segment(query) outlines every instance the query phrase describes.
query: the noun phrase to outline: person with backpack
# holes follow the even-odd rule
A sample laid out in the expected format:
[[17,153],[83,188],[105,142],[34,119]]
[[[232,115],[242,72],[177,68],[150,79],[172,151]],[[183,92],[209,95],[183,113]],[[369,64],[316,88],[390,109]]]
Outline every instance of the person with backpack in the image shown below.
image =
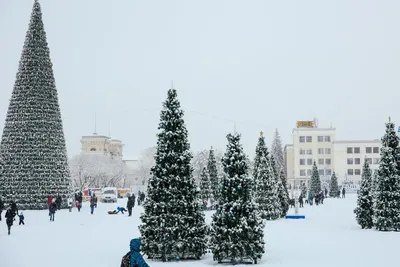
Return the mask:
[[127,254],[123,256],[121,263],[121,267],[149,267],[149,266],[145,261],[140,253],[140,247],[141,243],[139,238],[135,238],[137,239],[132,239],[130,242],[130,250]]

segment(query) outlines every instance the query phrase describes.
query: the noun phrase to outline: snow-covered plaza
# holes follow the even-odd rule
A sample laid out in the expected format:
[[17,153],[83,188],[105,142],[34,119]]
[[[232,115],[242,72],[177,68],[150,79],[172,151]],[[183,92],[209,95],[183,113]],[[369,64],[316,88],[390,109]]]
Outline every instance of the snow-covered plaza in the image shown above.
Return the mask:
[[[126,214],[108,215],[107,211],[117,208],[115,204],[107,204],[99,203],[94,215],[90,215],[88,204],[84,203],[83,209],[79,214],[75,208],[71,213],[66,210],[58,211],[55,216],[55,222],[49,222],[48,211],[24,211],[26,226],[19,226],[16,219],[10,236],[7,235],[7,229],[5,223],[1,223],[0,236],[0,250],[1,266],[10,267],[45,267],[49,266],[68,267],[82,267],[86,266],[101,267],[119,266],[122,256],[128,252],[130,239],[139,236],[138,226],[140,222],[139,214],[143,211],[142,206],[135,206],[132,218]],[[283,266],[287,267],[334,266],[346,267],[367,266],[397,266],[399,261],[399,249],[400,233],[394,232],[379,232],[375,230],[361,230],[355,221],[353,210],[356,205],[356,194],[349,194],[346,199],[326,199],[323,205],[310,207],[306,205],[300,212],[306,215],[306,220],[284,220],[268,221],[265,229],[266,251],[261,262],[258,266]],[[212,256],[209,252],[200,261],[162,262],[147,260],[149,266],[214,266],[218,264],[212,260]],[[210,223],[212,212],[206,212],[207,223]],[[122,199],[119,204],[125,206],[127,199]],[[294,212],[290,209],[289,214]]]

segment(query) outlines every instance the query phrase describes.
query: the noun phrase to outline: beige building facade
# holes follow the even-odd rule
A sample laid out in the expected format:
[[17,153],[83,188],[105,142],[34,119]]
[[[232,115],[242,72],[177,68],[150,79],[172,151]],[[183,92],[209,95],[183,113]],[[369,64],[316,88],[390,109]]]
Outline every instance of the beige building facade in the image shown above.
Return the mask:
[[297,122],[297,127],[292,130],[292,144],[285,145],[286,172],[287,171],[288,184],[297,188],[303,183],[309,184],[314,160],[317,166],[321,181],[323,187],[327,187],[333,172],[337,175],[339,184],[344,186],[351,190],[356,190],[361,180],[362,169],[365,159],[369,162],[372,170],[375,171],[379,168],[380,149],[381,145],[380,140],[350,140],[344,141],[340,140],[336,140],[336,129],[332,127],[326,128],[318,128],[317,120]]
[[109,155],[113,157],[120,158],[122,161],[124,143],[123,145],[120,140],[112,139],[109,136],[99,135],[95,133],[95,134],[88,136],[82,136],[81,143],[81,152],[87,154],[100,154]]

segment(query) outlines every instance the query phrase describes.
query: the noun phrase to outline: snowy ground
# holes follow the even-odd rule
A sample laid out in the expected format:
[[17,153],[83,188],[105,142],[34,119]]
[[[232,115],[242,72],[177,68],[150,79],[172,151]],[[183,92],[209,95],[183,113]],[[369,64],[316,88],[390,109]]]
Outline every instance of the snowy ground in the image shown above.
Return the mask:
[[[128,251],[130,238],[139,236],[138,226],[140,222],[139,215],[142,211],[142,207],[135,207],[133,218],[126,215],[106,215],[107,210],[115,209],[116,204],[104,204],[100,203],[94,215],[90,215],[87,203],[79,214],[75,208],[70,214],[67,210],[56,212],[55,222],[49,222],[48,211],[24,211],[26,226],[19,226],[17,220],[12,229],[11,237],[7,235],[5,221],[1,221],[0,234],[0,267],[45,267],[49,266],[66,267],[107,267],[120,266],[121,257]],[[369,266],[399,266],[399,252],[400,233],[380,232],[373,230],[361,230],[355,222],[353,211],[356,201],[356,195],[348,195],[346,199],[326,199],[325,204],[321,206],[307,207],[299,211],[307,216],[306,220],[280,220],[267,223],[265,231],[266,247],[266,253],[258,266],[283,266],[288,267],[333,266],[348,267]],[[167,263],[148,261],[150,266],[209,266],[218,265],[212,259],[212,254],[206,254],[201,261],[185,262],[171,262]],[[207,213],[207,221],[210,222],[211,213]],[[126,200],[122,200],[120,204],[125,204]]]

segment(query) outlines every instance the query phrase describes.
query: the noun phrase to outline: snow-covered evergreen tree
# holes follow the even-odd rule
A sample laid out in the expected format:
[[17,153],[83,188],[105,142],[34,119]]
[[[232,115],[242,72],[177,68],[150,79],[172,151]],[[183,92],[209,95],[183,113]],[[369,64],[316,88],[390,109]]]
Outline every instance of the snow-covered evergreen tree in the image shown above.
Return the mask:
[[206,168],[203,168],[202,175],[201,173],[200,190],[200,198],[203,204],[204,203],[208,203],[209,200],[211,196],[211,187],[208,173]]
[[207,228],[200,204],[199,193],[192,174],[190,146],[188,140],[188,133],[183,118],[184,113],[177,98],[177,93],[175,89],[169,89],[167,99],[163,104],[159,127],[157,151],[155,157],[155,165],[152,169],[152,176],[149,180],[146,200],[144,206],[144,213],[141,217],[142,223],[140,228],[142,243],[142,250],[149,258],[158,259],[165,261],[178,258],[183,259],[193,258],[198,260],[206,251],[206,236]]
[[300,191],[301,189],[301,194],[303,198],[307,198],[307,187],[305,183],[304,182],[301,184]]
[[321,183],[319,175],[317,166],[315,160],[313,163],[311,179],[310,184],[310,191],[314,197],[321,191]]
[[338,184],[338,180],[335,172],[333,172],[331,177],[330,184],[329,188],[330,188],[329,192],[329,196],[332,197],[338,198],[340,195],[340,190]]
[[358,195],[357,203],[357,207],[354,211],[356,215],[356,219],[358,224],[364,229],[369,229],[373,227],[373,201],[372,178],[372,174],[367,160],[365,160],[363,168],[362,178],[361,182],[361,186]]
[[261,258],[264,251],[264,235],[263,231],[264,225],[257,210],[257,205],[251,201],[252,180],[248,174],[248,166],[246,162],[246,157],[240,142],[240,135],[236,134],[227,136],[228,141],[227,150],[223,158],[224,173],[223,177],[218,209],[212,218],[211,242],[211,247],[214,259],[220,263],[224,261],[229,261],[233,263],[250,260],[255,263]]
[[216,160],[213,148],[211,147],[210,151],[209,152],[209,156],[207,166],[208,174],[211,186],[212,199],[212,203],[217,202],[218,202],[220,187]]
[[376,184],[376,188],[374,204],[374,215],[373,219],[374,225],[379,231],[400,231],[400,180],[398,164],[399,152],[399,139],[396,134],[394,124],[390,122],[386,124],[386,133],[382,138],[382,146],[380,156],[380,164]]
[[285,217],[289,209],[289,194],[287,190],[286,183],[286,178],[285,174],[282,168],[279,172],[278,170],[279,166],[276,164],[276,160],[272,154],[270,157],[270,162],[272,170],[274,176],[277,189],[277,194],[280,205],[279,204],[280,213],[280,217]]
[[285,170],[285,161],[283,148],[281,138],[279,134],[278,129],[276,129],[274,138],[272,144],[271,149],[271,153],[274,158],[275,158],[276,164],[278,166],[278,170],[282,169]]
[[63,198],[62,207],[66,207],[67,196],[71,191],[71,184],[62,121],[54,75],[42,17],[41,5],[35,0],[24,44],[14,87],[10,101],[0,146],[0,162],[2,162],[2,171],[0,175],[0,194],[5,202],[16,201],[20,209],[47,209],[47,197],[50,193],[55,196],[59,195]]

